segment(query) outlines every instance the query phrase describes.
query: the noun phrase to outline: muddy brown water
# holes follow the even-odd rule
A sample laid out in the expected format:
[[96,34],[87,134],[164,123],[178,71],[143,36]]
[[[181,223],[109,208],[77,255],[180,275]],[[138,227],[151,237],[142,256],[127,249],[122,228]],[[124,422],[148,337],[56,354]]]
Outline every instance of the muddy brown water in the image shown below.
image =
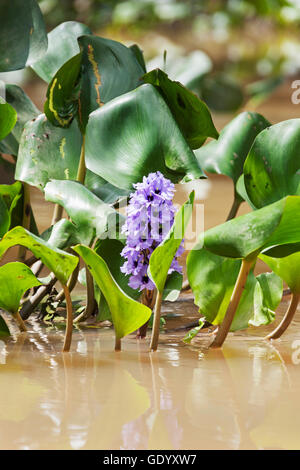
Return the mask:
[[[29,333],[15,334],[10,338],[0,341],[0,449],[300,449],[300,419],[299,406],[300,384],[300,325],[299,310],[295,320],[282,339],[271,343],[262,339],[271,328],[253,329],[229,336],[222,351],[208,350],[207,340],[200,337],[191,347],[182,342],[183,332],[173,331],[162,334],[158,352],[154,354],[148,353],[148,340],[137,342],[132,335],[123,341],[122,353],[113,352],[113,332],[109,329],[85,329],[74,331],[71,354],[62,354],[63,330],[42,326],[33,319],[29,324]],[[177,202],[182,203],[194,186],[197,190],[197,201],[204,204],[204,229],[209,228],[224,221],[230,209],[233,190],[231,181],[224,177],[213,177],[199,185],[181,186],[176,196]],[[298,116],[298,107],[289,104],[289,84],[277,92],[276,107],[268,102],[260,111],[273,122]],[[182,301],[164,306],[164,314],[174,315],[166,322],[169,329],[185,324],[197,318],[197,310],[189,293]],[[32,201],[41,232],[50,225],[52,214],[52,204],[43,202],[40,191],[32,189]],[[285,310],[289,299],[285,298],[278,310],[278,322]],[[220,116],[217,121],[219,129],[228,121],[228,116]],[[13,259],[15,252],[11,249],[5,261]],[[250,209],[243,204],[239,213],[246,213]],[[261,263],[257,270],[266,270]]]

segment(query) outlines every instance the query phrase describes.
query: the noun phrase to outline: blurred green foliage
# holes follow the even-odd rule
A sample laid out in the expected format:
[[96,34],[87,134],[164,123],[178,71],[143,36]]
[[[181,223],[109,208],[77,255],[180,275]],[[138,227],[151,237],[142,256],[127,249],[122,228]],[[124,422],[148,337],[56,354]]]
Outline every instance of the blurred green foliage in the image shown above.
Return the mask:
[[118,25],[131,25],[143,27],[151,27],[160,23],[170,23],[184,21],[197,21],[202,16],[214,27],[233,27],[242,25],[246,21],[258,17],[266,17],[282,25],[300,21],[300,0],[175,0],[38,0],[50,29],[62,21],[71,20],[83,21],[92,28],[100,28],[109,24]]

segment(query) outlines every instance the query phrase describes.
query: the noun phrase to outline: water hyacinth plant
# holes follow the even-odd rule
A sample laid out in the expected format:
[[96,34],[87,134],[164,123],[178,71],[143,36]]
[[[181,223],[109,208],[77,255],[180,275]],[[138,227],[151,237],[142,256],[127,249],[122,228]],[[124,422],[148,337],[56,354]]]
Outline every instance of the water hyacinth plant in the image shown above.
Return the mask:
[[[177,299],[182,286],[183,241],[194,207],[194,192],[177,212],[173,200],[176,184],[207,178],[206,173],[226,174],[234,182],[234,201],[226,224],[213,228],[202,235],[187,258],[187,273],[201,320],[190,335],[191,340],[207,322],[217,325],[218,330],[213,346],[222,347],[228,332],[271,323],[282,296],[283,281],[287,282],[293,293],[293,300],[280,334],[286,329],[295,313],[299,299],[300,208],[300,168],[298,151],[300,140],[300,119],[293,119],[272,126],[260,113],[244,112],[235,117],[218,135],[209,108],[200,95],[212,104],[221,89],[212,89],[214,82],[193,59],[185,62],[182,84],[174,80],[178,75],[171,71],[169,76],[160,69],[148,70],[142,51],[135,45],[128,47],[117,41],[97,36],[85,25],[75,22],[63,23],[47,34],[38,1],[2,0],[0,7],[0,73],[30,67],[47,85],[47,96],[43,110],[39,110],[21,88],[6,83],[3,89],[5,97],[0,98],[0,165],[8,171],[12,184],[0,185],[0,257],[12,246],[21,246],[15,263],[1,266],[1,276],[14,285],[15,302],[0,288],[0,306],[17,317],[20,325],[38,311],[47,295],[56,307],[66,301],[67,315],[64,351],[70,350],[73,325],[95,317],[97,323],[107,319],[113,323],[116,338],[115,349],[121,350],[121,338],[132,333],[145,338],[147,325],[153,310],[153,324],[150,350],[158,349],[162,301]],[[53,220],[44,232],[40,233],[31,202],[31,186],[39,189],[47,201],[53,202]],[[73,310],[71,295],[79,280],[86,285],[87,299],[78,312]],[[259,256],[274,272],[254,276],[253,271]],[[239,207],[245,200],[253,212],[236,218]],[[36,280],[43,267],[48,267],[49,276]],[[9,333],[1,316],[0,333]],[[127,208],[125,217],[118,209],[119,201]],[[59,280],[63,288],[59,293],[54,288]],[[222,108],[222,100],[218,99],[214,109]],[[243,104],[240,96],[232,110]],[[79,257],[84,261],[83,272],[79,267]],[[226,95],[225,82],[221,94]],[[204,146],[207,138],[214,139]],[[64,209],[69,218],[63,218]]]

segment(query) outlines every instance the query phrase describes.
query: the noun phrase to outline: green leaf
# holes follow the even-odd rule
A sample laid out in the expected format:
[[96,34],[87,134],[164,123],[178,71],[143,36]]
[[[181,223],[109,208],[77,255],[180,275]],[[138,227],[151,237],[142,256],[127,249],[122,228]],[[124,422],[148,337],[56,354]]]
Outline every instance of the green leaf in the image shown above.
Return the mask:
[[236,183],[238,179],[243,172],[244,163],[251,147],[257,135],[270,124],[263,116],[257,113],[243,112],[233,119],[222,131],[218,140],[210,143],[195,152],[197,158],[203,170],[212,173],[223,174],[228,176]]
[[17,120],[17,114],[13,108],[0,97],[0,140],[4,139],[11,131],[15,125]]
[[[8,226],[6,232],[10,228],[12,228],[17,225],[21,225],[23,218],[23,208],[24,204],[23,197],[23,187],[20,181],[10,185],[0,185],[0,194],[1,198],[5,203],[7,208],[8,214]],[[4,235],[5,232],[1,234]]]
[[210,251],[221,256],[236,258],[256,257],[262,251],[265,255],[277,247],[276,253],[276,257],[284,256],[286,248],[285,245],[290,246],[294,249],[293,246],[300,243],[300,196],[288,196],[280,201],[258,210],[244,215],[209,230],[201,236],[205,248]]
[[267,325],[273,322],[275,318],[275,311],[282,299],[283,287],[283,280],[274,273],[264,273],[257,276],[257,282],[254,293],[254,316],[250,319],[249,324],[255,326]]
[[193,93],[178,82],[170,80],[167,75],[159,69],[156,69],[143,76],[143,81],[154,85],[158,88],[170,109],[182,133],[192,149],[196,149],[202,146],[208,137],[218,138],[218,133],[213,123],[210,112],[206,104],[202,101]]
[[47,92],[47,101],[45,102],[44,111],[48,119],[53,125],[64,128],[68,128],[78,111],[78,103],[80,91],[80,78],[82,54],[79,53],[64,64],[58,71],[49,85]]
[[124,264],[125,260],[121,255],[121,251],[123,250],[124,244],[118,240],[110,239],[103,240],[98,240],[98,241],[95,247],[95,251],[106,263],[113,277],[119,286],[127,295],[136,300],[140,298],[141,294],[140,290],[134,290],[128,285],[129,277],[121,272],[120,268]]
[[300,294],[300,253],[299,251],[288,256],[281,258],[273,258],[269,256],[264,255],[260,255],[259,258],[263,260],[273,271],[285,281],[293,293]]
[[278,77],[273,77],[265,79],[249,84],[246,88],[246,92],[249,96],[249,100],[246,106],[249,107],[256,108],[266,100],[267,100],[272,93],[281,85],[282,85],[286,77],[276,76]]
[[6,102],[12,106],[17,113],[17,119],[16,124],[13,128],[11,132],[0,144],[0,151],[14,156],[16,157],[18,154],[19,144],[24,127],[27,122],[37,117],[40,113],[40,112],[33,103],[30,99],[21,88],[15,85],[5,84],[5,96]]
[[81,36],[89,34],[92,34],[89,28],[85,25],[81,23],[73,21],[69,21],[61,24],[51,31],[48,35],[48,47],[47,52],[39,61],[35,62],[32,68],[42,79],[48,83],[52,80],[54,76],[63,65],[69,60],[80,52],[80,51],[77,39]]
[[132,184],[141,181],[143,177],[151,172],[160,171],[168,178],[175,182],[200,178],[204,176],[192,151],[183,137],[167,105],[157,90],[151,84],[145,84],[135,90],[115,99],[90,115],[86,136],[86,164],[89,169],[115,186],[128,190],[132,190]]
[[95,236],[102,237],[107,232],[118,230],[118,224],[124,219],[113,208],[106,204],[84,186],[78,182],[72,181],[59,181],[55,180],[48,183],[45,188],[45,199],[54,203],[60,204],[66,211],[72,220],[76,225],[78,229],[78,237],[88,245]]
[[91,249],[83,245],[79,245],[73,248],[84,260],[94,279],[97,283],[107,302],[110,309],[117,338],[121,338],[135,331],[149,320],[152,311],[144,305],[139,303],[132,299],[123,292],[112,276],[104,260]]
[[260,133],[256,139],[250,151],[244,166],[245,182],[245,186],[249,197],[255,207],[260,208],[279,200],[288,195],[300,195],[300,162],[298,149],[300,145],[300,119],[292,119],[275,125]]
[[242,106],[244,99],[244,95],[240,85],[231,78],[222,74],[218,74],[220,75],[204,77],[199,86],[199,95],[212,111],[230,112],[237,111]]
[[2,0],[0,7],[0,17],[1,21],[0,30],[0,72],[6,72],[24,68],[25,66],[30,65],[44,55],[47,49],[47,39],[44,21],[40,9],[36,0]]
[[51,270],[62,284],[65,284],[78,263],[78,258],[51,246],[46,242],[40,238],[32,234],[22,227],[15,227],[4,236],[0,242],[0,259],[8,249],[16,245],[20,245],[25,247],[31,251],[38,258]]
[[165,284],[163,294],[163,299],[164,301],[175,302],[178,298],[180,294],[182,287],[183,278],[182,274],[178,273],[179,272],[173,271],[168,277]]
[[0,336],[10,336],[10,332],[8,327],[5,321],[1,315],[0,313]]
[[88,189],[104,202],[108,204],[114,204],[130,195],[130,190],[125,190],[112,185],[102,178],[89,170],[87,170],[84,184]]
[[41,236],[48,244],[52,248],[66,249],[77,243],[81,241],[78,231],[78,228],[68,220],[62,219],[54,225],[45,231]]
[[145,73],[146,73],[146,66],[144,57],[143,52],[137,44],[134,44],[128,48],[135,54],[136,59],[142,68]]
[[42,113],[35,121],[28,122],[25,128],[21,140],[18,158],[16,168],[15,178],[42,189],[50,179],[76,179],[80,157],[82,138],[76,120],[72,123],[69,129],[65,129],[54,127],[46,118]]
[[1,195],[0,197],[0,238],[4,236],[5,233],[9,230],[10,222],[10,217],[9,212],[7,206],[4,201]]
[[[239,272],[241,264],[240,260],[227,258],[216,255],[198,246],[189,253],[187,260],[187,268],[188,278],[195,297],[195,303],[199,308],[200,314],[204,316],[206,320],[213,324],[221,324],[226,313],[231,297]],[[260,275],[256,279],[252,271],[250,273],[231,327],[231,331],[235,331],[247,328],[249,324],[254,324],[258,326],[262,324],[266,324],[273,320],[274,316],[273,310],[275,310],[280,302],[282,294],[282,281],[275,275]]]
[[18,311],[21,299],[25,292],[32,287],[41,285],[41,284],[31,271],[25,264],[18,262],[12,262],[0,267],[0,307],[14,315]]
[[154,250],[150,258],[148,270],[148,275],[155,284],[159,292],[163,293],[171,263],[175,255],[176,254],[184,236],[185,231],[189,223],[192,213],[195,193],[193,191],[190,195],[188,201],[180,208],[175,217],[174,223],[171,229],[159,246]]
[[199,326],[196,327],[192,329],[187,333],[183,339],[183,343],[184,342],[187,344],[191,343],[191,342],[197,335],[201,330],[203,327],[205,323],[205,319],[203,318],[204,319],[199,319]]
[[84,129],[86,127],[90,113],[111,100],[138,87],[141,84],[140,79],[144,72],[133,51],[117,41],[89,35],[81,36],[78,40],[82,55],[82,76],[80,100],[80,105],[81,111],[80,120]]

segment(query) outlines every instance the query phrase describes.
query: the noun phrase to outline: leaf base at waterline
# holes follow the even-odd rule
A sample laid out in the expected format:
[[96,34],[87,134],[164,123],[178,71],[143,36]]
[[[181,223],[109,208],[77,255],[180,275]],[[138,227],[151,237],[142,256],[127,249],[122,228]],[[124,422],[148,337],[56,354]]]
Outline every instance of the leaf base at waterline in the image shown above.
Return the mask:
[[116,336],[117,344],[119,344],[119,340],[125,336],[137,330],[148,321],[151,315],[151,309],[140,303],[135,301],[122,291],[111,274],[105,261],[91,249],[83,245],[78,245],[72,248],[82,257],[105,298],[109,307],[113,321]]
[[[195,303],[199,308],[200,315],[214,325],[218,325],[222,323],[228,307],[241,265],[241,260],[227,258],[216,255],[200,247],[195,247],[188,256],[187,261],[187,273],[190,284],[195,297]],[[266,325],[274,321],[275,315],[275,311],[281,301],[283,286],[282,280],[274,273],[266,273],[255,277],[252,270],[249,275],[239,304],[237,309],[231,326],[229,331],[236,331],[247,329],[249,325],[256,326]]]
[[205,177],[191,149],[182,134],[166,103],[158,91],[151,84],[145,84],[135,90],[125,94],[111,101],[92,113],[89,118],[86,133],[86,164],[87,168],[113,185],[126,190],[132,190],[132,184],[142,181],[143,177],[149,173],[159,171],[173,182],[186,181]]

